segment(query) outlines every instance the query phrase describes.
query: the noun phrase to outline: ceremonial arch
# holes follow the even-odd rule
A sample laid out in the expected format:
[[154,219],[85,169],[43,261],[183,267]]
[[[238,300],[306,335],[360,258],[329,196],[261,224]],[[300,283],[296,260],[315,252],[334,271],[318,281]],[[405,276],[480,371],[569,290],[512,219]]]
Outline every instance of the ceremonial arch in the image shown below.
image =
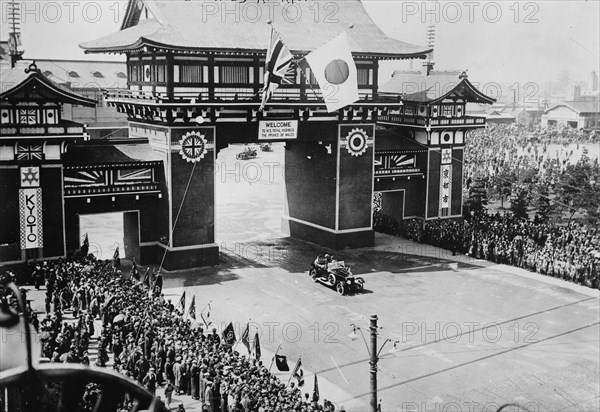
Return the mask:
[[[129,138],[121,141],[88,141],[80,125],[76,136],[53,136],[38,116],[40,135],[33,138],[17,118],[10,118],[16,134],[2,137],[2,189],[13,201],[1,214],[15,220],[10,231],[2,235],[2,261],[24,261],[35,257],[59,257],[80,247],[78,215],[124,211],[127,256],[138,256],[142,264],[161,263],[169,270],[217,264],[220,250],[215,243],[215,169],[217,152],[232,143],[285,142],[286,199],[282,229],[291,236],[336,249],[373,246],[373,192],[385,192],[384,207],[398,218],[445,219],[462,217],[462,157],[468,131],[485,126],[485,119],[465,115],[466,102],[490,103],[494,101],[474,88],[465,74],[436,79],[432,74],[403,82],[397,77],[380,89],[380,60],[424,59],[431,50],[389,38],[373,23],[359,0],[328,2],[337,4],[336,22],[315,20],[310,2],[296,3],[301,21],[294,21],[269,14],[270,6],[260,3],[251,6],[263,10],[260,19],[231,21],[231,14],[221,15],[212,0],[183,2],[131,0],[120,31],[81,45],[86,53],[120,53],[127,57],[128,89],[105,91],[106,102],[129,117]],[[324,101],[329,97],[319,89],[319,73],[312,73],[305,56],[347,30],[358,88],[358,100],[334,110]],[[33,247],[24,239],[16,218],[26,212],[16,201],[21,190],[18,175],[28,168],[40,168],[42,186],[44,242]],[[264,104],[261,100],[269,42],[273,35],[292,52],[294,64],[288,77]],[[32,103],[12,92],[2,93],[2,104],[14,111]],[[25,163],[16,151],[26,140],[31,147],[41,144],[42,157],[30,156]],[[65,96],[52,95],[36,102],[38,111],[52,98],[56,107]],[[46,189],[47,176],[55,169],[54,187]],[[58,196],[51,207],[47,205],[46,191]],[[60,147],[48,153],[50,140]],[[78,104],[93,104],[80,98]]]

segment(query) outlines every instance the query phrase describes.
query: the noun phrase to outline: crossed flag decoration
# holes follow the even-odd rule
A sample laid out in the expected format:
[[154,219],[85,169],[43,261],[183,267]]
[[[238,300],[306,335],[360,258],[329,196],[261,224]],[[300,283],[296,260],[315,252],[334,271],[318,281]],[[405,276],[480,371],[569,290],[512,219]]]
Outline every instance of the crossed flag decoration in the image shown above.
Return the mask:
[[[305,57],[310,68],[322,91],[322,96],[329,113],[334,112],[359,100],[357,68],[352,55],[349,34],[345,31]],[[294,58],[288,47],[284,43],[279,35],[272,26],[271,31],[265,66],[264,85],[260,110],[263,111],[266,104],[280,85],[284,83],[294,83],[289,78],[295,73]],[[305,75],[304,70],[300,70],[301,75]]]

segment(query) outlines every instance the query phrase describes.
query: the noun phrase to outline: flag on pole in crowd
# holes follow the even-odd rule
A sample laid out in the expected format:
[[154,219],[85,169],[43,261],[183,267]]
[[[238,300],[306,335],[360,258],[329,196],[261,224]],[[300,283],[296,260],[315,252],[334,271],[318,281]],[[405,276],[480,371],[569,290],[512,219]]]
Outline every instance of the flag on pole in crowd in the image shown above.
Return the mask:
[[83,243],[81,246],[80,250],[81,254],[85,257],[87,257],[89,250],[89,244],[88,233],[86,233],[85,236]]
[[260,360],[261,356],[261,351],[258,332],[256,332],[254,342],[254,353],[255,359]]
[[131,271],[131,276],[137,281],[141,280],[140,279],[140,276],[136,261],[134,256],[133,261],[133,263]]
[[320,398],[319,389],[318,385],[317,374],[315,374],[314,377],[314,381],[313,398],[312,396],[313,402],[318,402]]
[[310,66],[313,74],[320,86],[328,111],[333,112],[359,100],[357,73],[356,65],[351,53],[350,43],[350,39],[347,33],[343,32],[339,36],[325,44],[305,57]]
[[245,328],[242,333],[241,337],[241,341],[246,348],[247,348],[248,352],[250,352],[249,331],[249,324],[248,322]]
[[230,323],[224,330],[222,336],[223,334],[223,339],[225,343],[229,345],[233,345],[236,341],[236,338],[233,325],[230,321]]
[[142,280],[144,285],[147,287],[149,287],[150,283],[150,268],[148,267],[145,272],[144,276]]
[[300,357],[297,362],[292,373],[292,375],[298,382],[298,387],[300,387],[304,386],[304,375],[302,367],[301,357]]
[[117,246],[114,253],[113,258],[113,268],[117,269],[120,268],[121,265],[119,253],[119,246]]
[[211,309],[210,302],[209,302],[206,307],[200,314],[200,316],[203,322],[207,328],[208,328],[211,323],[212,323],[210,320],[210,313]]
[[182,295],[180,298],[179,302],[177,306],[177,308],[180,308],[181,306],[182,312],[185,310],[186,298],[186,291],[184,290]]
[[195,294],[192,298],[192,300],[190,306],[188,310],[188,315],[195,320],[196,320],[196,315],[195,298]]
[[276,366],[279,371],[284,371],[286,372],[290,370],[287,361],[287,357],[284,355],[275,355],[275,360]]
[[262,112],[267,102],[272,96],[275,91],[283,82],[292,83],[290,80],[286,79],[286,75],[290,74],[293,70],[292,69],[293,56],[289,49],[283,42],[277,32],[271,27],[270,39],[265,63],[264,86],[262,93],[262,102],[260,108]]

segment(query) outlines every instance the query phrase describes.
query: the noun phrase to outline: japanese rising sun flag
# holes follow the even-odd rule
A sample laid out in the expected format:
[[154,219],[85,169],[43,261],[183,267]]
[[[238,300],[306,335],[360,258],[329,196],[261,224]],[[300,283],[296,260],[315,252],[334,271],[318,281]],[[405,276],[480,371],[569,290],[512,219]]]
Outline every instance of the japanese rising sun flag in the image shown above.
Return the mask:
[[342,108],[359,100],[357,76],[357,69],[351,51],[348,34],[344,32],[315,51],[306,56],[306,59],[309,64],[322,92],[327,108],[329,112],[334,112]]
[[277,88],[284,82],[291,83],[291,81],[286,79],[286,75],[290,74],[292,70],[291,66],[293,61],[293,56],[287,47],[272,27],[271,30],[269,46],[267,53],[264,80],[264,88],[262,92],[262,102],[260,108],[262,112],[267,102],[271,97]]

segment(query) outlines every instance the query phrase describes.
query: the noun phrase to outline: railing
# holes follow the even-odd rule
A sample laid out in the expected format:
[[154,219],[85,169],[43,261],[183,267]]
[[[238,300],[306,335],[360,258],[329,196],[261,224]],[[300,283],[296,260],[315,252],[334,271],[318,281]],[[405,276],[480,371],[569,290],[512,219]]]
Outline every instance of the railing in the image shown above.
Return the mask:
[[399,124],[405,124],[418,125],[425,126],[427,118],[423,117],[410,115],[392,114],[385,115],[378,115],[378,121]]
[[[141,103],[152,102],[158,104],[200,104],[223,103],[261,103],[261,92],[256,93],[247,89],[234,90],[223,88],[216,88],[213,92],[204,91],[196,93],[192,92],[160,92],[114,89],[106,90],[104,94],[105,101],[109,103]],[[268,102],[273,103],[298,102],[307,103],[323,103],[321,90],[308,88],[303,93],[297,88],[279,88]],[[360,100],[354,104],[367,103],[400,104],[400,99],[391,97],[373,97],[371,90],[359,90]]]
[[34,125],[12,125],[0,128],[0,135],[7,136],[17,136],[38,135],[42,136],[65,135],[82,136],[85,132],[84,126],[83,127],[48,125],[42,125],[38,126]]
[[434,118],[430,119],[430,125],[433,126],[456,125],[485,125],[486,119],[482,117],[475,117],[465,116],[467,117],[453,118]]
[[378,115],[378,121],[399,124],[404,124],[424,126],[430,125],[431,126],[451,126],[474,125],[485,125],[486,119],[482,117],[471,117],[469,116],[457,118],[430,118],[419,116],[396,114]]
[[154,192],[159,193],[160,191],[159,183],[145,183],[143,184],[137,184],[113,186],[108,186],[92,187],[88,186],[84,187],[65,187],[65,197],[70,197],[92,195],[107,195],[130,194]]

